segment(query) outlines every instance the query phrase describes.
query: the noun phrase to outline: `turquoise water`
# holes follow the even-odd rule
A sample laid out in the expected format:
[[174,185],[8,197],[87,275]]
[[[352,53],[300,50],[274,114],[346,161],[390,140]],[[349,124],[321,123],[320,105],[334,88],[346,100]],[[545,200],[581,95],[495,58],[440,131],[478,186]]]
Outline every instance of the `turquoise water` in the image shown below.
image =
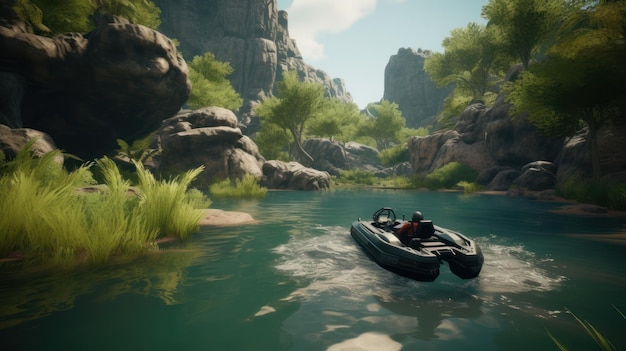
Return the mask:
[[[260,223],[226,228],[207,228],[187,240],[164,247],[161,253],[130,262],[118,262],[109,266],[25,277],[3,273],[0,282],[0,350],[414,350],[457,350],[461,347],[480,350],[555,350],[548,331],[574,350],[588,350],[596,347],[566,309],[591,323],[617,346],[626,347],[626,322],[613,306],[626,313],[626,260],[623,253],[626,247],[578,236],[624,232],[626,219],[561,215],[549,212],[563,204],[487,195],[465,196],[455,193],[376,190],[324,192],[272,192],[261,201],[216,201],[212,207],[251,213]],[[359,217],[369,218],[373,211],[385,205],[409,216],[417,208],[438,225],[462,232],[478,241],[486,258],[480,277],[462,281],[443,266],[441,275],[432,283],[416,282],[383,270],[366,257],[349,235],[349,225]]]

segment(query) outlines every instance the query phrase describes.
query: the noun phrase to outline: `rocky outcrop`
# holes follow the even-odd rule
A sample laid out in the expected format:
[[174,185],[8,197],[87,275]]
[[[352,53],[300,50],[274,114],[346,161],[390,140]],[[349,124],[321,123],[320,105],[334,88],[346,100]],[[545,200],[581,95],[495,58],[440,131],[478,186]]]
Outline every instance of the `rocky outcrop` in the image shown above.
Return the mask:
[[441,110],[445,99],[452,91],[452,87],[438,88],[424,69],[424,61],[431,53],[420,49],[416,51],[410,48],[401,48],[396,55],[392,55],[385,69],[384,82],[384,94],[383,99],[397,103],[407,123],[407,127],[416,128],[433,124],[436,116]]
[[322,190],[329,189],[331,185],[331,178],[329,174],[325,172],[306,167],[297,162],[286,162],[273,160],[266,162],[263,166],[263,177],[261,185],[269,188],[276,189],[309,190]]
[[162,120],[175,114],[187,99],[190,89],[186,63],[178,53],[173,42],[160,33],[140,25],[131,24],[117,17],[108,22],[97,16],[98,27],[93,31],[84,35],[72,33],[51,37],[43,37],[28,32],[24,24],[3,22],[0,26],[0,86],[1,91],[0,122],[13,128],[26,127],[40,130],[50,135],[61,149],[87,159],[101,156],[117,147],[116,139],[131,141],[155,130]]
[[196,186],[208,186],[217,180],[242,178],[245,174],[250,174],[260,179],[263,175],[262,170],[264,159],[259,153],[256,144],[241,132],[237,125],[237,118],[232,111],[217,107],[210,107],[197,110],[185,110],[170,118],[163,121],[161,126],[155,134],[153,147],[163,150],[154,158],[152,167],[159,173],[177,173],[183,170],[204,166],[204,171],[196,179]]
[[[479,182],[494,189],[500,190],[513,184],[519,176],[530,177],[536,182],[537,177],[522,167],[538,160],[554,161],[561,151],[564,138],[551,138],[544,136],[523,116],[510,117],[508,113],[510,106],[505,100],[505,96],[501,94],[491,108],[486,108],[483,103],[477,102],[467,107],[457,121],[453,130],[433,134],[429,136],[411,138],[409,142],[409,151],[414,172],[422,176],[450,162],[460,162],[479,171],[487,172],[479,176]],[[536,185],[528,180],[521,179],[516,185],[521,186],[543,187],[545,185]],[[520,69],[515,66],[506,77],[510,80],[515,79]],[[551,180],[554,185],[554,173]]]
[[[624,179],[623,174],[626,170],[626,139],[622,136],[626,135],[626,118],[612,120],[598,131],[598,150],[601,172],[608,182],[613,184],[622,183]],[[566,141],[562,151],[556,161],[558,165],[557,176],[557,182],[563,182],[570,180],[580,180],[592,178],[592,171],[590,147],[587,142],[587,130],[584,130],[573,137]]]
[[283,72],[296,70],[301,78],[320,83],[325,87],[327,96],[340,98],[345,101],[352,101],[351,97],[346,91],[344,82],[340,79],[332,79],[328,74],[305,63],[293,39],[289,38],[288,25],[288,14],[284,11],[277,11],[277,0],[154,0],[155,4],[161,8],[162,23],[159,30],[173,38],[179,39],[181,43],[180,48],[188,60],[207,51],[212,52],[218,60],[229,62],[234,69],[233,74],[228,77],[236,91],[244,98],[244,104],[240,112],[240,122],[251,129],[250,134],[257,129],[248,125],[258,126],[258,121],[254,120],[250,112],[257,103],[268,97],[272,96],[275,82],[281,79]]

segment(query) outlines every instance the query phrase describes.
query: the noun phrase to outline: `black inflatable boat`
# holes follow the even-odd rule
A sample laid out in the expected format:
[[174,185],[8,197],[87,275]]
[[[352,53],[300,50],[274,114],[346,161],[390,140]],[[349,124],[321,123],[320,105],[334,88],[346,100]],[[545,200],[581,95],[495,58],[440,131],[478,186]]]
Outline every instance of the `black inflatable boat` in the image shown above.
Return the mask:
[[480,247],[472,240],[457,232],[436,226],[429,220],[420,220],[416,230],[408,239],[401,241],[395,231],[407,221],[397,219],[393,208],[385,207],[374,212],[371,221],[361,220],[354,221],[351,226],[351,235],[360,245],[381,267],[406,277],[421,281],[434,281],[439,275],[441,261],[446,261],[453,273],[463,279],[477,278],[481,270],[484,260]]

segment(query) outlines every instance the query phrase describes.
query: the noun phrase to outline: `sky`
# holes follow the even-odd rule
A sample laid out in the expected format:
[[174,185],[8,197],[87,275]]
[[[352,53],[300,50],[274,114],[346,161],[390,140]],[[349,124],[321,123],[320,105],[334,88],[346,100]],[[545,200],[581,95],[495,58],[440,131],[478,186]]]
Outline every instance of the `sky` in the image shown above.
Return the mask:
[[442,41],[449,36],[452,29],[466,27],[469,22],[487,23],[480,15],[483,6],[487,4],[489,0],[278,0],[278,9],[288,11],[290,37],[294,39],[306,63],[329,74],[333,78],[342,78],[355,103],[362,109],[369,103],[379,101],[384,95],[384,70],[391,56],[396,54],[400,48],[410,48],[443,52]]

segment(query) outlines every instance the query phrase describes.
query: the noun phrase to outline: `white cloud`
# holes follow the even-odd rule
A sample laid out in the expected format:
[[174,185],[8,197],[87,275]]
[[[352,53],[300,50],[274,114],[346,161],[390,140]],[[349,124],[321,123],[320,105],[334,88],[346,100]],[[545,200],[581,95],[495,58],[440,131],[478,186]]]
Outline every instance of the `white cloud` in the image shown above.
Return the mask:
[[357,21],[362,18],[372,13],[375,9],[377,0],[295,0],[287,10],[289,17],[289,29],[290,37],[296,40],[297,45],[303,56],[308,60],[318,60],[325,57],[324,46],[319,40],[319,36],[325,34],[335,34],[344,31]]

